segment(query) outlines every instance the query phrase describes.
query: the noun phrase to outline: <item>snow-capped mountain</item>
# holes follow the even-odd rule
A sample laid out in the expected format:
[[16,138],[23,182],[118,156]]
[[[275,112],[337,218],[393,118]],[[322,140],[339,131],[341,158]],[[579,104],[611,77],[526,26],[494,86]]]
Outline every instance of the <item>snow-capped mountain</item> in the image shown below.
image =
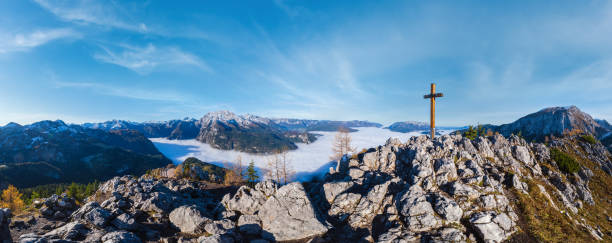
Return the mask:
[[210,112],[203,116],[199,121],[199,126],[208,126],[214,122],[231,123],[238,126],[246,128],[255,124],[264,125],[270,126],[272,123],[270,119],[257,116],[249,114],[242,115],[238,115],[232,112],[225,110],[220,111]]
[[260,153],[270,152],[281,149],[294,149],[298,147],[294,143],[309,143],[316,140],[316,136],[308,131],[335,131],[342,127],[381,127],[381,124],[364,121],[341,121],[319,120],[285,119],[272,119],[249,114],[239,115],[226,110],[207,113],[199,120],[188,118],[163,122],[147,122],[141,123],[118,120],[114,120],[101,123],[87,123],[82,125],[85,127],[106,130],[106,131],[127,129],[139,131],[150,138],[187,139],[195,139],[208,144],[216,148],[229,150],[234,149],[245,152]]
[[23,187],[42,184],[77,181],[90,181],[94,179],[107,179],[113,176],[126,173],[141,174],[148,169],[166,165],[171,162],[160,153],[150,141],[139,132],[134,130],[117,130],[107,131],[100,129],[92,129],[77,125],[69,125],[60,120],[56,121],[43,121],[23,126],[13,123],[0,128],[0,180],[0,187],[8,183]]
[[82,125],[85,127],[95,129],[100,129],[108,131],[113,130],[120,130],[127,129],[139,131],[147,137],[154,138],[160,137],[172,139],[194,139],[197,135],[199,131],[198,125],[196,124],[198,120],[191,118],[185,118],[181,120],[173,120],[161,122],[145,122],[141,123],[121,120],[113,120],[100,123],[86,123]]
[[236,150],[253,153],[263,153],[272,152],[276,150],[291,150],[296,149],[295,140],[287,136],[288,131],[285,131],[279,128],[268,119],[252,115],[237,115],[228,111],[220,111],[216,112],[211,112],[207,114],[199,120],[200,131],[196,139],[215,148],[227,150]]

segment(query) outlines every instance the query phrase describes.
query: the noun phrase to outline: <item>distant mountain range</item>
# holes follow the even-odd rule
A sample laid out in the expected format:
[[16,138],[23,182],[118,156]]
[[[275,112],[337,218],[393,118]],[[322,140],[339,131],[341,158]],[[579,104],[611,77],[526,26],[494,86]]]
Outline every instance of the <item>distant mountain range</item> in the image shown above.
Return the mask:
[[310,131],[336,131],[341,128],[345,128],[353,132],[358,130],[351,128],[362,127],[382,127],[382,124],[372,122],[355,120],[351,121],[342,121],[320,120],[314,120],[292,119],[270,119],[273,123],[285,130],[305,132]]
[[[243,151],[253,153],[266,153],[285,148],[290,149],[298,148],[296,143],[308,143],[316,140],[316,135],[310,131],[334,131],[341,127],[381,127],[381,124],[364,121],[343,121],[284,119],[272,119],[251,115],[239,115],[226,111],[210,112],[198,120],[189,118],[162,122],[146,122],[142,123],[114,120],[101,123],[88,123],[81,125],[68,125],[61,121],[43,121],[23,126],[12,122],[0,128],[0,189],[10,183],[20,187],[26,187],[43,184],[66,182],[86,182],[94,179],[103,180],[116,175],[133,174],[141,174],[149,169],[162,167],[172,162],[163,156],[147,138],[160,137],[171,139],[195,139],[219,149]],[[483,125],[488,129],[506,136],[519,133],[525,138],[531,140],[542,140],[547,136],[562,136],[564,132],[579,129],[597,138],[612,151],[612,127],[607,121],[594,119],[574,106],[547,108],[521,118],[512,123],[501,125]],[[429,124],[417,122],[397,122],[385,128],[397,132],[407,132],[427,130]]]
[[99,123],[84,123],[84,127],[104,130],[108,131],[128,129],[139,131],[149,138],[188,139],[196,139],[215,148],[227,150],[235,150],[252,153],[267,153],[283,149],[297,149],[296,143],[310,143],[316,140],[316,135],[308,132],[313,131],[335,131],[342,127],[355,131],[352,127],[381,127],[382,124],[364,121],[340,121],[318,120],[284,119],[271,119],[248,114],[244,115],[238,115],[228,111],[218,111],[208,113],[199,120],[188,118],[163,122],[147,122],[141,123],[119,120],[115,120]]
[[[425,131],[425,135],[429,132],[430,128],[430,124],[429,123],[413,121],[406,121],[402,122],[396,122],[392,124],[389,126],[385,127],[385,129],[389,129],[391,131],[405,133],[413,132],[418,131]],[[458,130],[466,128],[464,127],[453,127],[447,126],[441,127],[443,126],[437,126],[436,129],[441,130],[439,129],[446,130]]]
[[138,131],[147,137],[152,138],[157,138],[162,137],[172,139],[195,139],[199,133],[199,128],[197,124],[198,120],[190,118],[186,118],[182,120],[173,120],[162,122],[141,122],[143,123],[120,120],[115,120],[98,123],[86,123],[82,125],[85,127],[95,129],[99,129],[107,131],[116,130],[122,130],[126,129]]
[[43,121],[24,126],[12,123],[0,128],[0,189],[10,183],[19,187],[26,187],[44,184],[67,182],[86,182],[94,180],[105,180],[117,175],[133,174],[137,175],[142,174],[147,170],[170,164],[170,160],[163,156],[149,140],[139,132],[134,130],[128,130],[106,131],[98,129],[91,129],[77,125],[66,125],[63,121]]

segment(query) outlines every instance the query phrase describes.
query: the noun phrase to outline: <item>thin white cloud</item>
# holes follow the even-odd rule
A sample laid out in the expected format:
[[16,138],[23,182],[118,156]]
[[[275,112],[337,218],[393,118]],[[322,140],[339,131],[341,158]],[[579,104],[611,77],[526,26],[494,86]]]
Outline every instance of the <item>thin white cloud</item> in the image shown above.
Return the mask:
[[148,74],[158,69],[162,69],[168,66],[193,66],[208,72],[212,72],[212,69],[200,58],[190,53],[185,52],[177,47],[157,47],[152,44],[150,44],[145,47],[139,47],[123,45],[121,51],[113,51],[106,47],[103,47],[104,52],[98,53],[93,56],[99,61],[118,65],[132,70],[140,74]]
[[22,33],[10,34],[6,35],[0,39],[0,53],[15,51],[24,51],[47,43],[55,40],[69,38],[76,38],[80,36],[79,33],[69,28],[59,28],[55,29],[38,30],[33,32],[27,33]]
[[130,18],[128,17],[117,14],[124,12],[119,5],[113,2],[105,1],[83,0],[72,1],[56,0],[35,0],[40,6],[62,19],[66,21],[82,24],[90,24],[141,32],[148,32],[147,24],[126,20]]
[[184,102],[188,100],[188,96],[178,92],[154,90],[148,90],[131,87],[125,87],[113,86],[105,84],[84,82],[55,82],[56,88],[72,88],[85,89],[99,94],[120,97],[133,99],[157,101],[174,102]]
[[612,59],[605,59],[603,60],[599,60],[576,69],[566,76],[552,88],[564,95],[570,94],[574,96],[579,95],[582,99],[597,102],[608,102],[612,101],[612,97],[609,92],[612,91]]
[[275,5],[281,9],[283,11],[290,17],[297,17],[306,13],[310,13],[310,11],[303,7],[299,6],[292,6],[286,2],[288,1],[283,0],[274,0]]

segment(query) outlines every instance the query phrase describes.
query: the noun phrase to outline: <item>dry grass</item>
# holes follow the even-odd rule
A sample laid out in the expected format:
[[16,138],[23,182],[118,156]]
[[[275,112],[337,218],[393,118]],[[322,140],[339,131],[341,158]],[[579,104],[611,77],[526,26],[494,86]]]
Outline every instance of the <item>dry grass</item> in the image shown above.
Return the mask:
[[[515,193],[518,200],[517,205],[517,211],[525,220],[527,224],[523,226],[523,230],[532,237],[542,242],[592,242],[596,241],[586,229],[576,223],[567,216],[554,209],[548,200],[540,190],[537,184],[544,186],[556,205],[563,211],[563,203],[556,198],[552,192],[556,189],[550,185],[540,181],[532,180],[527,182],[529,186],[529,195],[525,195],[521,193]],[[595,205],[589,205],[585,203],[583,208],[579,210],[578,215],[571,215],[574,220],[580,221],[584,219],[586,223],[596,229],[599,228],[604,235],[603,242],[612,242],[612,238],[609,234],[612,230],[612,224],[607,220],[607,216],[612,212],[612,205],[608,202],[612,202],[612,194],[609,185],[612,185],[612,177],[604,172],[599,165],[585,158],[580,156],[570,148],[558,148],[581,165],[586,167],[593,171],[594,175],[589,182],[588,186],[592,193]],[[576,140],[573,140],[573,148],[579,149],[581,154],[586,154],[580,146],[576,146]],[[552,170],[557,171],[554,167],[546,163],[539,164]],[[564,180],[573,179],[564,177]]]
[[594,240],[588,233],[574,225],[569,218],[553,208],[550,204],[548,200],[540,190],[534,181],[528,181],[529,189],[529,196],[519,192],[514,193],[518,200],[517,204],[518,208],[518,213],[522,215],[526,222],[526,224],[523,229],[529,235],[541,242],[589,242]]

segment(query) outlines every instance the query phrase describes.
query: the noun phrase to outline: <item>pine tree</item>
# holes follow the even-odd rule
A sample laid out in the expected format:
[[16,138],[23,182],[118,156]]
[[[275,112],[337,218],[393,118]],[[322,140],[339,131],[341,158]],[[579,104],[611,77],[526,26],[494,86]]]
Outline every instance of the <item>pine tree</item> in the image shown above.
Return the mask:
[[477,137],[481,136],[485,136],[485,130],[483,126],[479,124],[477,130]]
[[9,185],[8,188],[3,191],[0,200],[0,208],[8,208],[13,212],[18,212],[22,210],[25,206],[25,205],[22,199],[22,195],[18,190],[17,188],[12,185]]
[[252,159],[247,169],[247,182],[250,187],[254,187],[255,183],[258,181],[259,177],[257,174],[257,172],[255,169],[254,162]]

